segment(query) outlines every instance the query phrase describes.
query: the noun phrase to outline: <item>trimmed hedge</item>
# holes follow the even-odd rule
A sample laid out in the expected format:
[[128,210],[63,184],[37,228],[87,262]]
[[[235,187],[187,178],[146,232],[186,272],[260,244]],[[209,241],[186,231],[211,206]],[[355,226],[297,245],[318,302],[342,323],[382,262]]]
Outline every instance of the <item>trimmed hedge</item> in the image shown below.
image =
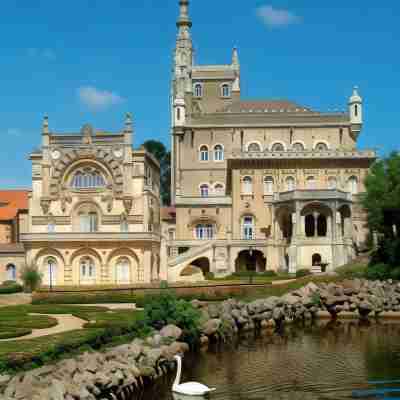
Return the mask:
[[308,269],[301,269],[296,271],[296,278],[299,278],[311,275],[312,274],[310,270]]
[[23,291],[23,287],[19,284],[15,282],[9,281],[5,281],[4,283],[0,285],[0,295],[3,294],[9,294],[18,293]]

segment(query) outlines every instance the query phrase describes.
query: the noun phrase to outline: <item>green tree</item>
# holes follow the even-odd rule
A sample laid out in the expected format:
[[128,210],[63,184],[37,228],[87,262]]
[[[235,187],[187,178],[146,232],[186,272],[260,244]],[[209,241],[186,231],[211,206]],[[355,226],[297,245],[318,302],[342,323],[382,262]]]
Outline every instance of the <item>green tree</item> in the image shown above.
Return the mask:
[[149,140],[143,143],[144,148],[149,152],[159,161],[160,165],[160,176],[161,196],[162,204],[166,206],[170,205],[171,197],[171,155],[170,151],[168,151],[163,143],[155,140]]
[[373,164],[365,181],[366,192],[362,199],[363,205],[367,212],[368,220],[368,225],[371,231],[376,231],[380,233],[387,233],[387,228],[392,229],[384,225],[384,210],[393,209],[400,209],[400,153],[392,152],[389,157],[379,160]]

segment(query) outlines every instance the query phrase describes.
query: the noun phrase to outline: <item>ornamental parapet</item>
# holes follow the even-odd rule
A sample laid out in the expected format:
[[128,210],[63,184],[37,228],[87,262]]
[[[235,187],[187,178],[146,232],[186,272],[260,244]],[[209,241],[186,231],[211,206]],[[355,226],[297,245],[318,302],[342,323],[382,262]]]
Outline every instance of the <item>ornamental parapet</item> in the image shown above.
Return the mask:
[[207,197],[195,196],[177,196],[175,204],[177,206],[232,206],[232,198],[228,196],[211,196]]
[[107,242],[120,242],[129,241],[152,242],[160,242],[161,238],[159,234],[155,232],[92,232],[88,233],[78,232],[65,232],[61,233],[29,233],[21,234],[20,237],[21,242],[94,242],[98,241]]
[[296,151],[267,151],[253,152],[243,151],[239,149],[234,149],[228,158],[231,159],[376,159],[377,157],[376,151],[368,149],[364,150],[334,150],[316,151],[312,150]]
[[301,190],[297,189],[297,190],[275,193],[274,192],[273,201],[277,203],[282,202],[297,200],[342,200],[346,201],[351,202],[353,197],[351,193],[336,189],[309,189]]

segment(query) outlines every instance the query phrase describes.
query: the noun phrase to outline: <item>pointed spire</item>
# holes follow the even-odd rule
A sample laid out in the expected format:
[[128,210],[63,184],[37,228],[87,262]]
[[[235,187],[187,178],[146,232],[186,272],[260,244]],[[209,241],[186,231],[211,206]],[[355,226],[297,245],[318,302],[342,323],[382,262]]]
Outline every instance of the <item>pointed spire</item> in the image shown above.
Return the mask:
[[188,13],[189,4],[189,0],[179,0],[180,12],[179,18],[177,22],[177,26],[180,30],[183,27],[189,27],[189,29],[192,25],[192,23],[189,17],[189,11]]
[[361,103],[362,101],[362,99],[358,92],[358,86],[355,86],[354,85],[352,94],[349,100],[349,103]]
[[48,116],[46,113],[43,118],[42,127],[42,134],[45,135],[49,134],[49,129]]
[[132,115],[129,111],[127,114],[126,112],[125,123],[125,132],[132,132]]
[[232,65],[236,67],[239,67],[240,65],[238,53],[238,50],[236,46],[233,48],[232,57]]

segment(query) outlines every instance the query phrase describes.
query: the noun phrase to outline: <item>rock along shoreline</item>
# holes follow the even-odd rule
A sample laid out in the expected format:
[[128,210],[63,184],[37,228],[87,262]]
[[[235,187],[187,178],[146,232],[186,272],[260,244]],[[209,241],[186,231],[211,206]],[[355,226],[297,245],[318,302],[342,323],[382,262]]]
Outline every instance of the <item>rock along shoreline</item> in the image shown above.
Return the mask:
[[[145,339],[134,339],[131,343],[111,348],[103,352],[87,352],[74,358],[63,360],[53,364],[12,376],[0,374],[0,400],[83,400],[128,399],[174,368],[174,356],[189,351],[189,345],[181,340],[183,332],[178,326],[169,325],[153,333]],[[392,316],[400,316],[400,284],[390,280],[381,282],[356,279],[334,284],[319,284],[309,283],[302,288],[279,297],[271,297],[247,303],[232,299],[216,304],[208,304],[195,300],[191,303],[202,312],[200,344],[205,345],[211,340],[216,341],[227,340],[242,331],[254,330],[273,325],[279,328],[286,323],[309,320],[328,312],[331,318],[336,319],[341,312],[365,320],[371,317],[378,317],[385,312],[390,312]]]

